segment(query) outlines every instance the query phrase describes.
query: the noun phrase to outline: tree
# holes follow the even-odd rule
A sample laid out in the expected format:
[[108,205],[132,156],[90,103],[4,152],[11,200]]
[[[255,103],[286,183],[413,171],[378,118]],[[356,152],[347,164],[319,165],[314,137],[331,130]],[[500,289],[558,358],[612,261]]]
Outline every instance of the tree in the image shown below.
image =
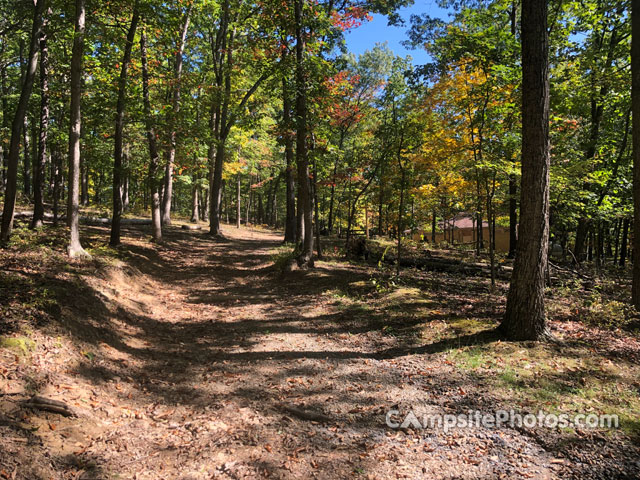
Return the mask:
[[640,258],[637,257],[640,255],[640,6],[637,2],[633,2],[631,9],[632,33],[631,65],[632,73],[632,104],[633,132],[632,136],[633,160],[633,189],[634,223],[633,248],[634,254],[633,271],[632,302],[636,309],[640,311]]
[[29,52],[29,58],[17,108],[13,118],[9,151],[5,197],[0,235],[0,241],[5,243],[9,239],[13,225],[17,188],[17,180],[21,135],[27,108],[33,85],[38,61],[39,44],[46,0],[37,0],[34,9],[30,43]]
[[122,169],[124,116],[126,99],[126,91],[128,72],[132,49],[139,18],[138,2],[136,1],[134,5],[131,21],[127,35],[122,61],[120,76],[118,82],[118,96],[116,108],[116,114],[114,144],[113,190],[113,212],[111,225],[110,246],[116,246],[120,244],[120,226],[123,208],[123,187],[122,183],[123,173]]
[[183,58],[187,34],[189,27],[192,8],[192,4],[190,3],[184,16],[178,47],[175,54],[174,73],[174,80],[171,109],[169,113],[169,131],[168,146],[165,170],[164,191],[162,202],[162,222],[166,225],[171,224],[171,210],[173,186],[173,173],[176,151],[176,131],[175,127],[176,117],[180,109],[181,81],[183,66]]
[[[284,243],[296,243],[296,215],[294,157],[293,132],[291,117],[292,108],[288,74],[284,73],[282,80],[282,95],[283,99],[282,104],[283,111],[282,130],[286,167],[285,175],[286,179],[286,201],[285,228]],[[286,66],[287,52],[286,48],[283,53],[283,66]]]
[[40,35],[39,43],[40,55],[40,93],[41,97],[40,114],[40,124],[37,155],[34,167],[34,179],[33,183],[34,199],[34,210],[30,228],[39,228],[43,225],[44,215],[44,186],[46,170],[47,152],[47,142],[49,123],[49,58],[47,42],[47,19],[43,17],[43,23]]
[[80,242],[79,233],[79,192],[80,158],[81,112],[82,81],[85,31],[85,0],[75,0],[75,22],[71,64],[70,80],[71,85],[70,98],[71,96],[69,135],[69,177],[68,184],[69,188],[67,210],[67,222],[70,228],[70,242],[68,248],[69,257],[87,256]]
[[[211,64],[213,71],[213,86],[210,119],[211,135],[208,154],[210,173],[210,213],[209,217],[210,235],[221,236],[220,215],[222,204],[223,172],[228,152],[227,142],[232,130],[240,120],[247,117],[246,106],[264,81],[271,76],[277,55],[271,22],[264,13],[256,10],[241,2],[238,6],[230,0],[223,0],[220,16],[214,28],[210,30],[209,37],[211,48]],[[261,28],[253,28],[259,20]]]
[[148,180],[151,196],[151,207],[152,231],[153,241],[157,243],[162,242],[162,229],[160,197],[157,178],[156,178],[159,160],[154,123],[151,113],[151,108],[149,90],[149,78],[147,54],[146,41],[146,33],[143,26],[140,38],[140,49],[142,69],[143,93],[143,102],[144,116],[150,160],[148,170]]
[[298,194],[301,200],[298,208],[302,207],[303,219],[302,239],[298,238],[298,242],[302,241],[302,246],[298,260],[299,266],[304,267],[313,266],[313,218],[309,174],[309,163],[307,145],[307,78],[305,56],[305,27],[303,23],[303,16],[304,0],[295,0],[295,31],[296,45],[295,49],[296,69],[296,75],[295,79],[296,89],[295,114],[296,128],[296,160],[298,168]]
[[548,54],[547,1],[523,0],[521,21],[522,39],[522,163],[520,232],[512,278],[507,300],[506,314],[499,328],[509,340],[538,340],[548,335],[546,324],[544,294],[545,277],[547,265],[549,224],[549,181],[550,159],[549,134],[549,71]]

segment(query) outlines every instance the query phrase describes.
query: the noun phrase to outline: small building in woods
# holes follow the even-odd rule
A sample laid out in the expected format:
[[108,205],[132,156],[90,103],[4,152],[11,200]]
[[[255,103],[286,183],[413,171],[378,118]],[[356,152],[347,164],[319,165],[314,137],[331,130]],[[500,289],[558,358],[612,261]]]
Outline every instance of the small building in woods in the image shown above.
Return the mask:
[[[474,245],[476,241],[477,232],[475,216],[468,213],[461,213],[456,215],[452,218],[443,220],[438,222],[435,237],[435,244],[445,243],[463,245],[463,244]],[[509,250],[509,228],[495,225],[495,251],[507,253]],[[418,241],[431,242],[432,235],[430,230],[414,230],[412,236],[413,240]],[[487,222],[483,220],[482,229],[482,237],[485,244],[489,239],[489,226]]]

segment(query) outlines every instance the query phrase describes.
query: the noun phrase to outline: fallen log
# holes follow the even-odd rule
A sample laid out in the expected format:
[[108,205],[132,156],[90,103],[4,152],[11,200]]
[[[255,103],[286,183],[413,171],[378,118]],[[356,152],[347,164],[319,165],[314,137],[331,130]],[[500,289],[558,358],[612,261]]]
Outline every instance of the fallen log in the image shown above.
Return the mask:
[[332,421],[332,418],[322,413],[306,410],[304,410],[294,406],[284,404],[286,405],[282,405],[282,409],[291,414],[301,419],[310,421],[314,421],[322,423],[328,423]]
[[183,224],[181,228],[185,230],[198,230],[202,229],[202,226],[200,225],[193,225]]
[[[477,262],[475,263],[466,262],[456,259],[448,259],[434,256],[424,257],[413,257],[409,256],[405,257],[400,257],[400,267],[416,268],[422,270],[449,273],[460,273],[470,275],[490,275],[491,271],[491,265]],[[496,277],[503,279],[508,279],[511,273],[509,268],[496,265],[495,267]],[[395,264],[397,258],[395,254],[387,254],[384,258],[384,263]],[[377,254],[378,262],[382,256]],[[377,256],[372,253],[374,259]]]
[[[93,225],[111,225],[111,219],[109,218],[100,217],[80,216],[80,222],[84,224]],[[151,219],[129,218],[122,218],[121,221],[121,225],[151,225]]]
[[25,407],[47,411],[60,414],[64,416],[71,416],[75,417],[78,416],[76,411],[65,403],[61,401],[55,400],[40,396],[34,395],[27,401],[22,404]]
[[[79,221],[84,224],[93,225],[111,225],[111,219],[104,217],[84,216],[80,216]],[[151,225],[151,219],[143,218],[121,218],[121,225]],[[14,219],[25,220],[32,218],[34,212],[28,211],[16,211],[14,215]],[[53,215],[49,213],[44,213],[44,220],[53,221]],[[58,218],[59,221],[64,222],[66,218],[66,214],[61,214]],[[0,212],[0,217],[2,216],[2,212]]]

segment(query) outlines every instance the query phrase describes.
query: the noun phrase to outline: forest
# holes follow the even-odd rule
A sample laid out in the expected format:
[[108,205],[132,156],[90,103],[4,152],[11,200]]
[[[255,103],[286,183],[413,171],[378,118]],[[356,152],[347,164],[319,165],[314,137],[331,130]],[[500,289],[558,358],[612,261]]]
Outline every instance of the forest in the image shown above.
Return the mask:
[[[627,0],[411,0],[0,0],[0,479],[349,479],[640,479],[640,259],[640,31],[640,5]],[[362,52],[351,51],[350,34],[381,18],[387,24]],[[391,28],[403,28],[402,50],[386,40]],[[416,62],[407,50],[426,55],[428,62]]]

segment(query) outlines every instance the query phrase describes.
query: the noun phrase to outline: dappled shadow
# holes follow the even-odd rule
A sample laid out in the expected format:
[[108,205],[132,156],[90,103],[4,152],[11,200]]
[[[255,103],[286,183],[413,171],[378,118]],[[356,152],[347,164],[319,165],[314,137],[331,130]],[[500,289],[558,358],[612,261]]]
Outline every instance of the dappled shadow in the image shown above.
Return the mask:
[[[550,469],[550,451],[563,451],[561,444],[545,445],[535,431],[477,429],[458,433],[456,444],[441,431],[393,432],[385,425],[385,413],[392,408],[405,411],[418,405],[432,412],[460,414],[470,410],[492,411],[498,406],[482,377],[459,368],[446,358],[453,350],[490,346],[499,340],[494,328],[502,307],[499,297],[489,294],[485,279],[464,280],[453,275],[418,274],[406,281],[426,294],[422,302],[406,298],[369,308],[368,302],[382,298],[371,285],[372,269],[356,265],[319,263],[317,269],[281,274],[272,267],[272,250],[281,244],[279,237],[260,233],[254,240],[232,232],[224,239],[214,238],[203,232],[168,228],[162,245],[149,244],[139,229],[127,226],[122,245],[116,251],[127,267],[116,267],[123,276],[121,288],[115,289],[107,271],[102,284],[86,274],[96,265],[76,263],[74,275],[55,279],[52,284],[60,311],[55,324],[71,338],[91,347],[92,354],[73,365],[73,372],[119,405],[127,405],[142,426],[147,416],[153,428],[169,436],[177,424],[223,422],[227,426],[188,436],[191,448],[206,456],[230,449],[243,460],[236,463],[197,458],[192,461],[215,465],[209,473],[234,478],[276,476],[304,464],[335,479],[368,473],[394,476],[400,457],[412,478],[466,478],[448,467],[447,455],[474,459],[468,478],[509,478],[522,471],[533,476]],[[158,436],[156,444],[144,445],[148,456],[160,451],[175,463],[182,450]],[[451,312],[472,315],[485,324],[472,334],[456,326]],[[291,413],[289,406],[330,417],[330,422],[313,422]],[[126,472],[135,466],[98,458],[97,463]],[[424,327],[428,322],[447,325],[447,334],[439,336]],[[559,374],[552,379],[559,391],[571,381]],[[525,468],[517,458],[523,452],[533,459]],[[90,231],[97,237],[107,232],[97,226]],[[625,471],[634,471],[632,464],[624,464]],[[407,448],[407,442],[416,444],[416,449]]]

